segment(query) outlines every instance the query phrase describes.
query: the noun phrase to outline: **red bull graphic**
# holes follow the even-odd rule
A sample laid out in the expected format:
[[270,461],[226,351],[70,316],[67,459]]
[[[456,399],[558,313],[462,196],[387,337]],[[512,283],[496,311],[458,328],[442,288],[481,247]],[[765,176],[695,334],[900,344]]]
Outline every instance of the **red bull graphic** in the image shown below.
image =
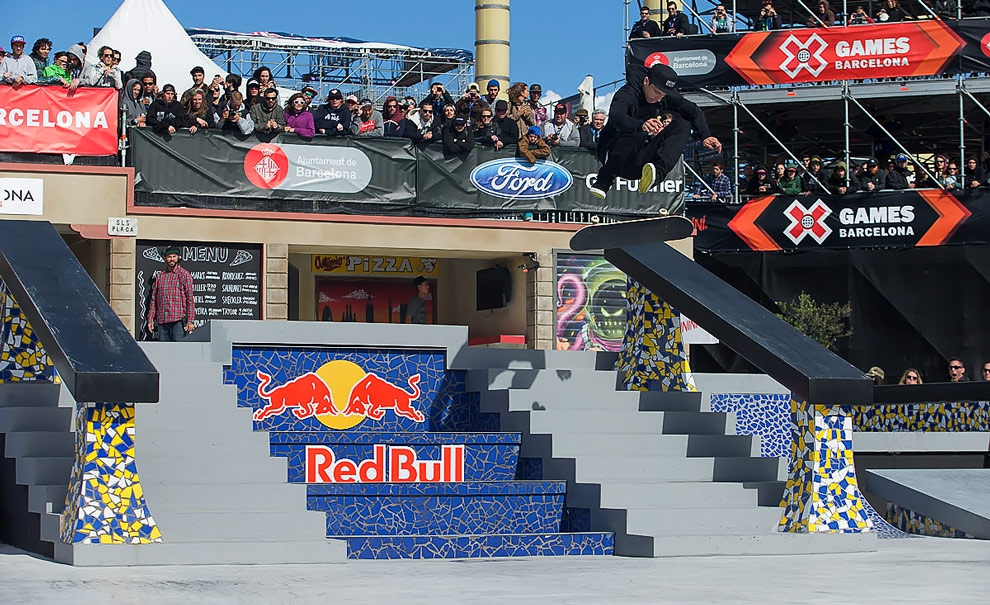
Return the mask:
[[464,481],[464,445],[442,445],[440,460],[419,460],[414,449],[407,446],[388,446],[379,444],[374,446],[372,458],[360,461],[343,458],[337,459],[331,447],[320,445],[306,446],[305,471],[305,483],[439,483]]
[[426,421],[425,415],[413,404],[422,394],[419,384],[422,376],[418,373],[407,379],[408,390],[364,369],[351,361],[335,360],[324,364],[314,372],[306,373],[278,386],[270,387],[271,376],[261,371],[257,372],[258,383],[257,394],[264,404],[254,412],[254,421],[261,421],[290,411],[297,419],[315,418],[330,429],[343,430],[353,428],[368,418],[381,421],[389,409],[397,416],[421,423]]

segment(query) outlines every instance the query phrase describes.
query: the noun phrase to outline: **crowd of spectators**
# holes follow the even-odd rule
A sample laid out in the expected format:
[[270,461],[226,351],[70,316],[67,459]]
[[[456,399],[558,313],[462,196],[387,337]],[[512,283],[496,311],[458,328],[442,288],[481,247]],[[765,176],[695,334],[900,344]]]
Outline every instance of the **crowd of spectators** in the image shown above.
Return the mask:
[[[934,382],[969,382],[974,381],[967,373],[965,363],[958,357],[951,357],[948,362],[947,374],[944,379],[935,379]],[[903,385],[919,385],[925,383],[922,374],[916,367],[907,367],[896,384]],[[873,366],[865,374],[873,380],[875,385],[885,385],[885,372],[878,366]],[[975,381],[990,381],[990,360],[981,364],[981,378],[976,378]]]

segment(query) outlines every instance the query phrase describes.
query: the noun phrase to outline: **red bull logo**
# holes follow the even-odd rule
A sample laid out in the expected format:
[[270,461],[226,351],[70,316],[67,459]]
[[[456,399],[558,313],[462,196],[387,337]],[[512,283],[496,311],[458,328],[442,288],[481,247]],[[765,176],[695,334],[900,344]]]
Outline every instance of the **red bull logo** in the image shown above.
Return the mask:
[[464,482],[464,445],[442,445],[440,460],[420,460],[413,448],[406,446],[388,446],[379,444],[374,446],[373,454],[370,459],[357,461],[346,458],[337,458],[330,447],[320,445],[306,446],[305,478],[307,483],[421,483]]
[[264,404],[254,412],[254,420],[259,421],[290,411],[299,420],[314,417],[329,428],[343,430],[355,427],[365,419],[382,420],[389,409],[398,417],[403,417],[418,423],[426,422],[424,414],[412,404],[422,395],[419,385],[421,374],[416,374],[407,379],[407,389],[394,384],[348,361],[330,361],[313,372],[304,374],[278,386],[270,387],[272,376],[260,371],[256,372],[259,383],[257,392]]

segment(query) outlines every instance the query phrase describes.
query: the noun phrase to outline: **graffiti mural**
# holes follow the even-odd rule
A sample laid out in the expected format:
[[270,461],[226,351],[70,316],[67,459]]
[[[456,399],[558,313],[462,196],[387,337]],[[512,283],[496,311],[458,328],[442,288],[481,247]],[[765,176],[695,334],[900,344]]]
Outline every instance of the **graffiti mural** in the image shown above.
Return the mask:
[[604,350],[614,352],[620,350],[626,326],[626,276],[600,255],[579,254],[559,252],[556,259],[556,347],[562,350]]

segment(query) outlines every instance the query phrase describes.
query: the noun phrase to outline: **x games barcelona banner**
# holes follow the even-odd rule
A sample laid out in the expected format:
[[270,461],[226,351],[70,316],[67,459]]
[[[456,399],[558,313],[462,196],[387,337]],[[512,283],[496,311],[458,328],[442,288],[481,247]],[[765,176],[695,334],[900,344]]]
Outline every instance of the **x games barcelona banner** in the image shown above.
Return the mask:
[[105,88],[80,88],[72,92],[61,87],[26,85],[16,90],[9,86],[0,86],[0,152],[59,153],[90,156],[117,154],[118,115],[116,90]]
[[630,40],[628,60],[648,64],[659,61],[672,67],[678,73],[683,89],[718,86],[791,84],[879,78],[915,77],[989,70],[990,63],[990,19],[970,19],[962,21],[933,20],[875,25],[821,28],[800,28],[740,34]]

